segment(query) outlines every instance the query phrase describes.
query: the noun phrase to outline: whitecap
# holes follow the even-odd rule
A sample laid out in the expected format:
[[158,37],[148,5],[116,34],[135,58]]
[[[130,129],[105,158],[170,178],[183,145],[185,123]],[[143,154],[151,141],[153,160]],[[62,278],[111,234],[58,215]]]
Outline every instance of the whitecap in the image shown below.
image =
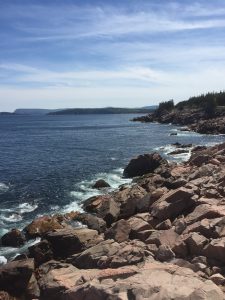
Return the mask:
[[80,203],[76,200],[77,201],[74,201],[65,206],[62,210],[63,213],[67,213],[72,211],[76,211],[83,212],[83,208],[82,210]]
[[[83,210],[81,206],[82,202],[87,199],[91,197],[99,195],[104,194],[113,190],[117,189],[120,185],[125,184],[131,183],[132,179],[127,179],[122,176],[123,174],[123,169],[121,168],[116,168],[118,169],[114,169],[111,173],[99,173],[94,176],[95,177],[90,180],[84,180],[78,183],[74,186],[74,190],[71,191],[70,194],[74,199],[75,200],[68,204],[61,210],[65,213],[73,210],[82,212]],[[95,182],[100,179],[104,179],[108,184],[109,182],[110,188],[106,188],[98,190],[92,188]]]
[[0,266],[1,266],[7,263],[7,260],[5,256],[0,256]]
[[8,192],[9,186],[4,183],[0,182],[0,193],[5,193],[7,190]]
[[38,204],[35,203],[31,204],[26,202],[21,204],[18,207],[19,214],[20,212],[21,214],[31,212],[38,208]]
[[191,155],[191,151],[186,152],[188,153],[182,153],[173,155],[173,159],[179,162],[186,161],[188,161],[190,159]]
[[18,213],[13,213],[7,216],[5,215],[1,215],[1,219],[6,222],[12,223],[22,221],[23,217]]
[[28,241],[25,245],[19,248],[9,247],[1,247],[0,250],[0,257],[10,258],[14,258],[18,255],[23,253],[26,252],[29,247],[34,245],[39,242],[40,242],[41,239],[39,238],[36,239]]
[[178,161],[176,162],[188,161],[191,155],[191,151],[193,148],[194,147],[188,148],[188,152],[184,153],[170,155],[169,153],[173,152],[174,151],[179,149],[179,146],[178,149],[175,145],[171,144],[169,144],[163,147],[154,148],[156,149],[154,150],[159,150],[167,156],[166,158],[170,161]]

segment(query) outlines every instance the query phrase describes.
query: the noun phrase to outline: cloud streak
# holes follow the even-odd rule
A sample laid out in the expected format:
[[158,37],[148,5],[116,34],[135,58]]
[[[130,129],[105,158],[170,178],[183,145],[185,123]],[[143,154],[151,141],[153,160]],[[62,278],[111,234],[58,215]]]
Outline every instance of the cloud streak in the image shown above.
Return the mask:
[[225,9],[224,2],[220,0],[209,2],[199,0],[181,1],[177,0],[159,1],[98,1],[76,1],[76,5],[62,1],[57,5],[50,1],[38,1],[38,5],[32,0],[28,2],[24,0],[17,2],[10,0],[0,3],[0,16],[1,20],[0,35],[0,100],[0,110],[13,109],[23,103],[29,107],[37,107],[37,98],[41,106],[48,107],[53,105],[51,99],[58,100],[53,104],[61,107],[78,106],[106,106],[118,103],[122,106],[136,106],[140,103],[146,105],[171,98],[182,100],[192,95],[211,90],[224,89],[225,51],[224,41],[225,37]]

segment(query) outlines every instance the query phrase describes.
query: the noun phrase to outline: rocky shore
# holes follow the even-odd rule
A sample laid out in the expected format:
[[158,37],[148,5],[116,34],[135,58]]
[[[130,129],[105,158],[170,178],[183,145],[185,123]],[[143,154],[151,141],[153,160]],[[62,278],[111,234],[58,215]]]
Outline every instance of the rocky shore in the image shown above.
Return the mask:
[[204,113],[203,109],[193,109],[187,108],[182,110],[176,109],[171,110],[173,111],[164,111],[160,113],[156,111],[150,114],[143,116],[134,118],[133,121],[137,121],[146,123],[151,122],[157,122],[167,124],[171,123],[175,125],[186,126],[187,130],[195,131],[195,132],[203,134],[225,134],[225,112],[218,112],[214,115],[210,117]]
[[0,268],[0,300],[11,300],[33,299],[48,300],[126,300],[156,299],[163,300],[171,299],[218,300],[225,299],[225,143],[211,147],[195,147],[189,161],[178,164],[168,162],[157,153],[145,154],[131,160],[124,170],[124,176],[134,179],[131,186],[123,185],[115,192],[90,198],[83,202],[84,213],[74,212],[63,215],[45,216],[37,218],[22,231],[13,229],[1,238],[2,246],[20,247],[30,239],[38,237],[42,240],[30,247],[26,253],[20,255]]

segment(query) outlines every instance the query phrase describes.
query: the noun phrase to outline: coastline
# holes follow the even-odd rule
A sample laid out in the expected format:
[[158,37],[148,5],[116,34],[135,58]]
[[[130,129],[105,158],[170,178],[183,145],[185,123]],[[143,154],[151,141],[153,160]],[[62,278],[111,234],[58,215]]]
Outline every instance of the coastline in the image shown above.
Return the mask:
[[[225,281],[224,266],[225,262],[220,253],[225,249],[223,242],[223,220],[225,216],[225,208],[223,201],[225,194],[224,188],[225,164],[225,143],[211,147],[196,147],[188,161],[179,163],[173,162],[168,162],[158,154],[150,155],[143,155],[131,161],[126,168],[132,170],[132,174],[126,173],[127,177],[134,177],[131,185],[121,186],[118,190],[92,197],[84,201],[84,209],[85,213],[73,212],[51,216],[44,216],[36,219],[26,227],[24,232],[13,230],[7,235],[8,243],[24,244],[26,239],[38,238],[42,240],[28,248],[28,253],[18,256],[14,262],[9,262],[0,269],[0,288],[16,297],[15,287],[9,286],[8,280],[17,280],[15,274],[5,278],[3,274],[11,274],[12,270],[21,268],[31,275],[23,279],[23,286],[20,290],[19,297],[28,293],[28,287],[32,276],[33,285],[32,292],[37,299],[66,299],[67,295],[73,295],[74,299],[82,299],[79,292],[90,300],[93,287],[99,299],[114,295],[118,296],[121,291],[115,291],[112,286],[101,280],[102,276],[111,279],[116,275],[116,285],[126,290],[130,289],[124,277],[128,278],[133,292],[140,296],[142,292],[138,289],[143,289],[145,293],[154,288],[163,289],[168,282],[152,282],[156,274],[170,276],[170,280],[176,280],[169,270],[176,270],[178,279],[187,281],[191,274],[195,280],[188,283],[189,293],[195,295],[197,291],[197,285],[201,284],[205,293],[208,293],[207,284],[219,300],[224,298],[222,285]],[[88,275],[87,280],[79,285],[74,280]],[[148,275],[148,287],[143,285],[143,279]],[[183,295],[184,291],[181,285],[177,292],[179,296]],[[167,291],[172,298],[173,293],[171,285]],[[74,278],[73,283],[68,286],[69,277]],[[52,287],[51,277],[55,282]],[[137,282],[137,276],[142,279]],[[97,282],[102,283],[100,288]],[[39,274],[36,278],[33,274]],[[30,295],[27,299],[32,299]]]
[[186,108],[182,110],[177,109],[165,110],[160,112],[156,110],[156,111],[147,115],[141,116],[131,120],[137,122],[150,123],[157,122],[161,124],[172,124],[180,126],[185,126],[183,130],[189,131],[193,131],[197,133],[204,134],[212,134],[216,135],[221,134],[225,134],[225,115],[224,111],[215,113],[215,115],[210,117],[205,114],[202,109],[194,109]]

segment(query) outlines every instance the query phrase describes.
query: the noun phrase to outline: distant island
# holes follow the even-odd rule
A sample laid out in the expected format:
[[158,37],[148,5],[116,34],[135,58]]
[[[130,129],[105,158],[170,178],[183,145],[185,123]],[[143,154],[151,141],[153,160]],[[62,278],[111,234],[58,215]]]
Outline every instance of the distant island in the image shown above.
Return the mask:
[[149,106],[138,108],[122,108],[116,107],[94,108],[76,108],[54,109],[30,109],[26,108],[22,109],[17,109],[13,112],[12,113],[8,112],[0,112],[0,115],[78,115],[83,114],[81,115],[88,114],[137,114],[135,113],[147,114],[152,112],[157,109],[158,105],[153,105],[155,106]]
[[157,106],[148,106],[150,107],[136,108],[119,108],[115,107],[97,108],[80,108],[66,109],[62,110],[52,111],[47,114],[51,115],[71,115],[90,114],[124,114],[143,113],[148,113],[153,112],[156,108],[157,110]]

